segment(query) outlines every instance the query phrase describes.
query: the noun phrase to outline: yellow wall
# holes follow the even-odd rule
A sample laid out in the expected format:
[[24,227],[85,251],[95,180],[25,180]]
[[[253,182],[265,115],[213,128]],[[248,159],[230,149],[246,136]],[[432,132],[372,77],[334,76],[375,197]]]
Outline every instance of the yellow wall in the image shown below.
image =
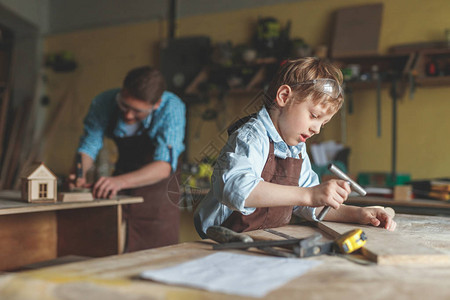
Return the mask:
[[[65,116],[47,147],[46,164],[57,173],[62,175],[68,171],[82,129],[81,122],[93,96],[107,88],[119,86],[127,70],[138,65],[147,64],[157,64],[157,42],[165,35],[164,24],[156,22],[104,28],[51,36],[46,39],[47,52],[66,50],[73,51],[80,67],[72,74],[56,74],[49,71],[49,83],[47,88],[53,101],[52,110],[65,92],[70,96],[71,101],[64,112]],[[390,46],[406,43],[443,40],[445,28],[450,28],[450,0],[388,0],[380,1],[358,0],[316,0],[262,7],[237,11],[184,18],[178,21],[177,36],[202,35],[210,36],[213,42],[231,41],[235,44],[249,42],[258,16],[274,16],[283,24],[292,19],[291,37],[300,37],[313,46],[328,44],[331,38],[333,13],[336,9],[348,6],[380,2],[385,4],[380,39],[380,52],[385,53]],[[416,178],[449,176],[450,160],[447,150],[450,146],[448,135],[450,131],[450,102],[446,97],[450,91],[449,87],[418,88],[412,101],[405,97],[398,104],[398,171],[409,173]],[[374,91],[354,92],[354,113],[346,117],[347,143],[351,148],[350,170],[353,174],[362,171],[389,171],[391,167],[391,101],[387,90],[382,91],[382,137],[376,136],[376,97]],[[241,107],[251,102],[251,96],[225,97],[222,104],[217,99],[203,105],[194,105],[189,116],[189,158],[194,161],[211,140],[219,148],[223,142],[223,127],[238,114],[243,115]],[[340,119],[338,115],[324,130],[320,140],[331,139],[340,139]],[[218,107],[221,112],[227,111],[217,121],[200,122],[200,114],[208,107],[213,108]]]
[[46,88],[51,100],[51,105],[48,118],[50,122],[55,118],[55,112],[60,101],[66,103],[62,110],[63,115],[54,134],[50,136],[46,148],[45,160],[50,169],[59,174],[67,174],[72,163],[78,143],[79,137],[82,132],[82,122],[93,97],[104,90],[121,86],[123,78],[129,69],[146,64],[155,64],[157,60],[159,42],[165,35],[165,25],[158,22],[136,24],[75,32],[73,33],[56,35],[46,38],[46,53],[53,53],[65,50],[73,52],[79,67],[73,72],[67,73],[58,73],[51,71],[47,71],[48,81]]

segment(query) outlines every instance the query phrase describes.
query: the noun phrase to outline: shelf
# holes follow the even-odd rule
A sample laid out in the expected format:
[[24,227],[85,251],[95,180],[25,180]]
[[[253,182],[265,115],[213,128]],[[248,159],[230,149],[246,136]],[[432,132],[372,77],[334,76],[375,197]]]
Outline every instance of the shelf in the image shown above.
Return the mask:
[[[235,89],[230,89],[225,92],[227,96],[242,97],[252,97],[257,95],[261,90],[259,89],[237,88],[233,88]],[[189,93],[185,93],[183,97],[184,100],[190,103],[202,103],[207,102],[203,96],[202,98],[199,93],[194,91],[194,92]],[[221,96],[220,92],[216,90],[212,90],[214,91],[208,91],[207,96],[209,97],[216,98]]]
[[[450,48],[447,42],[440,41],[438,42],[429,42],[406,45],[402,45],[394,47],[390,50],[396,53],[414,53],[416,57],[413,65],[409,67],[409,72],[415,76],[415,83],[421,87],[429,87],[450,86]],[[433,76],[429,75],[430,70],[427,70],[429,65],[433,61],[435,70],[437,76]]]
[[[450,75],[442,76],[427,76],[425,71],[426,65],[431,59],[439,59],[439,69],[442,70],[448,65],[449,70],[445,69],[445,75],[450,69],[450,48],[444,47],[438,48],[428,48],[412,49],[408,48],[408,52],[396,50],[397,52],[392,54],[333,58],[332,62],[342,69],[352,64],[358,64],[360,67],[360,74],[370,74],[374,65],[378,66],[378,72],[382,79],[381,85],[381,89],[390,88],[395,77],[399,83],[397,95],[402,96],[409,81],[409,74],[415,75],[415,83],[421,87],[429,87],[450,86]],[[228,81],[229,78],[220,78],[219,90],[224,89],[227,94],[239,96],[249,96],[256,95],[267,79],[268,75],[273,72],[272,67],[278,65],[271,61],[269,62],[255,64],[241,67],[254,68],[250,78],[245,79],[243,83],[234,85]],[[210,87],[201,86],[207,84],[216,84],[217,80],[215,78],[220,72],[229,73],[232,68],[213,66],[207,66],[202,70],[185,90],[185,94],[192,96],[202,94],[205,96],[218,96],[220,91],[208,90]],[[360,81],[356,80],[346,81],[347,86],[354,90],[374,90],[378,88],[378,82],[373,80]]]
[[418,86],[425,87],[433,87],[446,86],[450,86],[450,76],[438,76],[434,77],[428,76],[430,77],[415,78],[415,82]]
[[[346,84],[349,87],[356,90],[361,90],[376,89],[378,86],[378,82],[376,81],[347,81]],[[390,87],[390,83],[384,82],[381,83],[381,88],[386,88]]]
[[400,74],[405,74],[411,65],[414,58],[414,54],[387,54],[389,55],[363,56],[336,58],[333,59],[333,62],[336,63],[339,67],[344,68],[349,65],[356,64],[360,66],[360,74],[371,73],[372,69],[371,70],[372,66],[377,65],[379,74],[390,72],[390,73],[394,72]]
[[268,59],[261,62],[248,65],[242,65],[227,67],[213,65],[204,67],[187,87],[184,94],[192,96],[195,95],[218,96],[221,91],[234,95],[244,95],[246,96],[258,93],[267,80],[268,74],[272,74],[279,65],[271,59]]
[[[391,87],[394,80],[399,83],[396,94],[400,97],[404,94],[409,72],[416,56],[413,52],[408,54],[403,53],[401,54],[375,55],[336,58],[332,61],[342,69],[349,67],[352,65],[358,65],[360,70],[359,76],[365,75],[368,80],[358,80],[356,79],[346,80],[347,86],[353,90],[377,90],[379,87],[383,89]],[[378,75],[381,79],[381,84],[376,80],[372,80],[371,76],[374,66],[376,66]]]

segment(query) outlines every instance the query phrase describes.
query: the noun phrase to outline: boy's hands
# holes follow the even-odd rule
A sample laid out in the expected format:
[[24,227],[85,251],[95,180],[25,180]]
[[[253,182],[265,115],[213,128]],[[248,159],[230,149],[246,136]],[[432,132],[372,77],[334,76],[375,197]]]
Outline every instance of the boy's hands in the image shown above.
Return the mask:
[[330,180],[311,188],[311,206],[317,207],[320,206],[329,206],[335,209],[339,209],[339,208],[348,197],[351,191],[350,186],[347,181],[341,180]]
[[358,223],[363,224],[370,224],[377,227],[379,226],[384,228],[390,231],[394,231],[396,227],[396,223],[390,215],[383,208],[367,207],[363,207],[365,208],[360,208],[358,217]]

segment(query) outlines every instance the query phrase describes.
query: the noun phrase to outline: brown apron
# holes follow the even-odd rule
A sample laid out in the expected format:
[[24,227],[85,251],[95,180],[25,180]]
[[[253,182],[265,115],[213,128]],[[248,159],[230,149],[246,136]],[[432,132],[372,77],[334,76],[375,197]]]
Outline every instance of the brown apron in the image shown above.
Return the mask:
[[[169,177],[155,184],[145,186],[122,191],[121,194],[125,194],[133,196],[139,196],[144,198],[144,203],[125,205],[123,209],[123,217],[127,224],[127,229],[126,252],[129,252],[164,246],[178,243],[179,232],[180,214],[178,203],[180,195],[177,174],[176,172]],[[153,142],[149,137],[148,132],[152,126],[145,130],[140,135],[120,138],[112,135],[112,131],[117,123],[118,115],[116,112],[116,117],[112,119],[109,126],[109,131],[118,148],[119,158],[116,164],[114,175],[117,175],[134,171],[153,161],[155,147]]]
[[[293,206],[280,206],[276,207],[265,207],[257,208],[251,215],[244,215],[238,211],[234,211],[223,223],[222,226],[229,228],[237,232],[241,232],[267,228],[273,228],[287,225],[290,221],[292,214]],[[270,140],[270,145],[269,154],[261,175],[264,181],[283,185],[298,186],[299,178],[303,160],[302,159],[288,158],[284,159],[276,157],[274,154],[274,143]]]

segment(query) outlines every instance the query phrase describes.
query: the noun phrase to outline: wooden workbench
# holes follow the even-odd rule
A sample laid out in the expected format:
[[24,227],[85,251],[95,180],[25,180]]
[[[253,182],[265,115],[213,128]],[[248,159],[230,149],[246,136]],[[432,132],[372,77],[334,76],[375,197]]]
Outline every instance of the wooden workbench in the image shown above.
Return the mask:
[[[178,245],[113,256],[25,272],[0,275],[0,298],[13,300],[24,299],[106,299],[110,300],[145,299],[230,299],[242,299],[244,298],[184,287],[167,285],[138,279],[138,275],[145,270],[171,266],[214,253],[209,241],[178,244]],[[265,299],[415,299],[450,299],[450,264],[417,263],[380,265],[381,264],[360,265],[340,257],[323,255],[306,259],[323,261],[324,263],[268,294]],[[396,235],[379,228],[378,235],[386,234],[387,238],[399,235],[422,246],[429,247],[445,255],[450,255],[450,218],[407,215],[396,215],[398,226]],[[309,235],[319,229],[307,226],[290,225],[276,230],[301,238]],[[268,232],[256,231],[250,234],[255,237],[281,239]]]
[[1,191],[0,196],[0,270],[10,270],[30,264],[68,255],[99,257],[121,253],[120,246],[124,238],[120,230],[122,219],[122,205],[142,202],[143,198],[122,196],[112,199],[98,199],[87,202],[28,203],[20,200],[20,193],[12,191]]

